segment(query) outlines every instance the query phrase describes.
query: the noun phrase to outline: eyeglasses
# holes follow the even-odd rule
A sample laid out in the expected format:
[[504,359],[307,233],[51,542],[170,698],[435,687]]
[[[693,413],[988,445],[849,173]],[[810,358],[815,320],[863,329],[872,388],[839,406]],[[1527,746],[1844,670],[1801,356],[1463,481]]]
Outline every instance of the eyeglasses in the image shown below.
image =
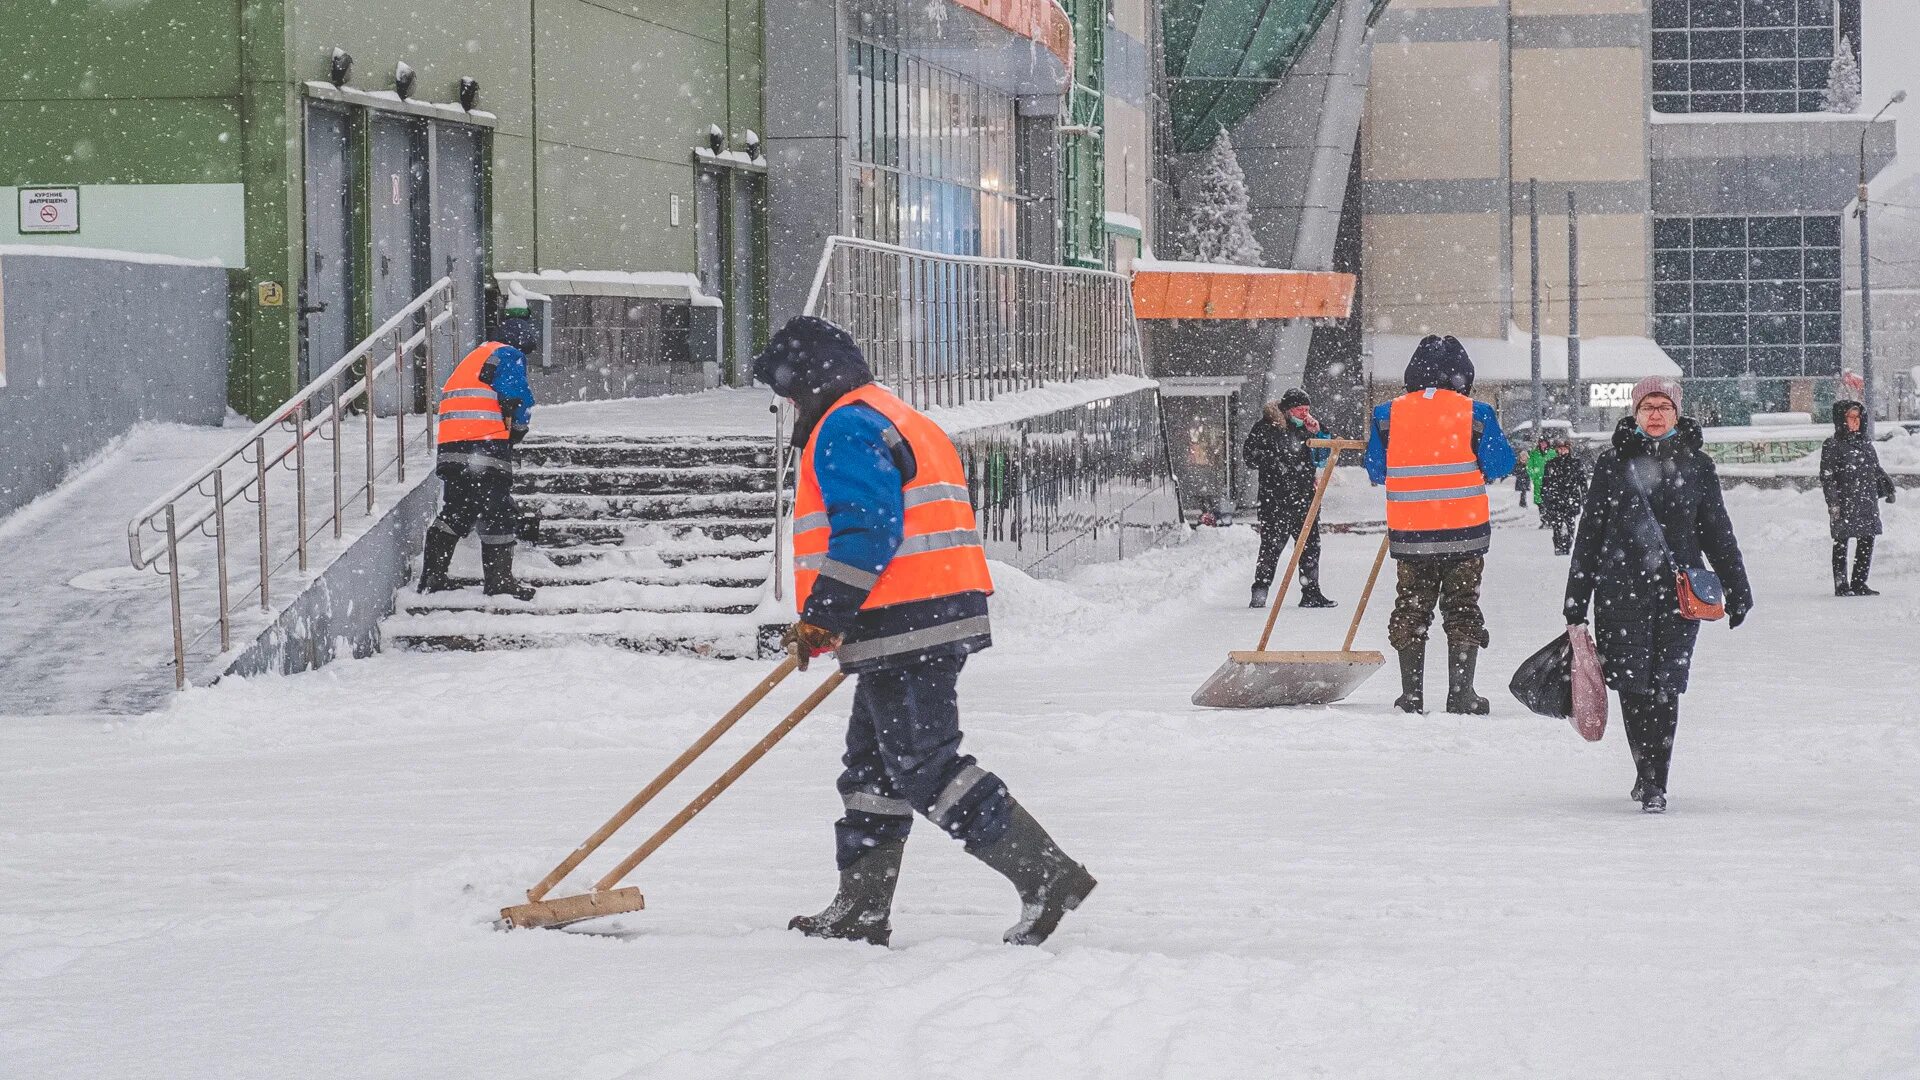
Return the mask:
[[1662,415],[1677,415],[1677,408],[1671,404],[1643,403],[1636,411],[1643,414]]

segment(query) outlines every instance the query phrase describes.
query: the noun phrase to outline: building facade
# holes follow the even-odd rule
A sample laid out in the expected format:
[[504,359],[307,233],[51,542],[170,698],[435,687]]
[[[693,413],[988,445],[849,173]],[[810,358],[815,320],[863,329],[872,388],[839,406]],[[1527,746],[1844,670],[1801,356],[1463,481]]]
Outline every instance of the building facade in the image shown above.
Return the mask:
[[231,404],[245,413],[265,413],[441,275],[455,278],[470,339],[482,333],[483,297],[502,273],[574,272],[545,278],[556,332],[536,385],[559,397],[703,386],[718,381],[764,328],[764,179],[751,148],[760,122],[761,6],[741,0],[409,0],[404,16],[369,0],[81,4],[22,0],[0,9],[0,34],[17,45],[15,77],[0,92],[0,195],[69,190],[78,205],[78,231],[42,232],[11,214],[0,225],[0,242],[49,243],[213,260],[231,271]]
[[[1843,43],[1872,52],[1877,43],[1860,38],[1859,0],[1394,0],[1374,32],[1371,93],[1363,138],[1364,288],[1370,342],[1440,333],[1506,342],[1525,337],[1532,327],[1529,180],[1540,204],[1539,248],[1543,334],[1564,340],[1569,322],[1568,196],[1579,217],[1580,338],[1652,339],[1688,381],[1703,416],[1739,423],[1752,413],[1814,407],[1815,397],[1830,397],[1841,371],[1840,215],[1852,197],[1861,145],[1871,174],[1892,159],[1893,124],[1824,111],[1828,72]],[[1394,382],[1404,356],[1370,355],[1378,381]]]

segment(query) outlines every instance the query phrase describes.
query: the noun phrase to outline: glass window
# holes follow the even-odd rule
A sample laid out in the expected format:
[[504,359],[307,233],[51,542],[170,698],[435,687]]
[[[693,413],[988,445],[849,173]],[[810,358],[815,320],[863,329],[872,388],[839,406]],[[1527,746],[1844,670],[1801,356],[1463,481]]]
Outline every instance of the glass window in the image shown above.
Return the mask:
[[1782,113],[1822,111],[1825,100],[1816,92],[1824,89],[1835,40],[1834,0],[1655,0],[1654,9],[1655,111],[1679,113]]
[[1837,371],[1840,334],[1839,217],[1770,216],[1656,219],[1654,230],[1656,279],[1654,294],[1655,336],[1662,345],[1683,347],[1687,360],[1668,349],[1688,374],[1698,377],[1823,375]]

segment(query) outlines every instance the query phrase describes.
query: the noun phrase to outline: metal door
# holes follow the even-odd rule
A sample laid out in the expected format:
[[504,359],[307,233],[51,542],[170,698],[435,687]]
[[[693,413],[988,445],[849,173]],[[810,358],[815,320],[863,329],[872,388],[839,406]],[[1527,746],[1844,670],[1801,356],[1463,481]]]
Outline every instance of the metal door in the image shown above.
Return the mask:
[[[458,348],[464,349],[484,339],[484,277],[486,266],[485,133],[476,127],[435,123],[432,130],[433,218],[429,278],[451,277],[455,288]],[[442,377],[454,361],[443,358]]]
[[734,175],[728,219],[728,287],[724,314],[728,329],[727,368],[733,383],[743,385],[748,378],[746,367],[763,338],[763,268],[761,239],[764,229],[764,200],[759,175],[741,172]]
[[371,323],[376,326],[407,305],[433,280],[427,274],[430,259],[427,178],[426,131],[424,121],[377,115],[370,120],[369,221],[371,236]]
[[347,353],[356,341],[352,204],[358,152],[350,117],[347,111],[312,102],[307,106],[305,132],[305,201],[306,259],[298,298],[301,319],[300,384],[304,385]]

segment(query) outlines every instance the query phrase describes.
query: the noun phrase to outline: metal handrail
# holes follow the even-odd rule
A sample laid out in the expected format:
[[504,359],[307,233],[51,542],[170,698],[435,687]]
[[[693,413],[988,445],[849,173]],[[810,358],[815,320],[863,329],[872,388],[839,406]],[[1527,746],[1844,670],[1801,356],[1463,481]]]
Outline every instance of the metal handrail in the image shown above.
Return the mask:
[[[345,505],[364,492],[364,514],[374,513],[378,480],[392,468],[396,483],[405,483],[408,440],[407,416],[425,412],[429,447],[437,434],[437,408],[426,392],[439,386],[436,332],[446,326],[450,341],[459,341],[453,281],[442,277],[224,451],[135,514],[127,526],[129,560],[135,569],[153,569],[168,579],[177,688],[186,686],[186,646],[218,626],[222,652],[230,648],[234,602],[229,571],[227,508],[240,499],[254,504],[258,539],[258,581],[239,596],[257,595],[261,612],[270,612],[272,573],[296,559],[301,573],[309,569],[309,543],[330,526],[334,539],[343,537]],[[183,610],[179,555],[183,540],[197,532],[211,536],[215,545],[218,605],[216,619],[189,636]],[[268,485],[270,471],[288,467],[296,477],[293,551],[275,557]],[[331,499],[318,523],[309,522],[307,446],[316,439],[328,445],[331,462]],[[364,418],[364,480],[348,491],[343,474],[347,415],[357,403]],[[392,443],[383,450],[376,435],[381,416],[380,383],[391,374]],[[230,478],[229,466],[243,466]]]
[[[828,237],[802,312],[831,320],[848,331],[864,351],[876,377],[915,407],[954,406],[1058,382],[1147,372],[1132,302],[1130,280],[1120,273],[992,257],[942,254],[846,236]],[[792,409],[783,403],[775,409],[776,524],[787,518],[786,481],[793,468]],[[776,534],[774,549],[774,597],[784,599],[785,546]]]

